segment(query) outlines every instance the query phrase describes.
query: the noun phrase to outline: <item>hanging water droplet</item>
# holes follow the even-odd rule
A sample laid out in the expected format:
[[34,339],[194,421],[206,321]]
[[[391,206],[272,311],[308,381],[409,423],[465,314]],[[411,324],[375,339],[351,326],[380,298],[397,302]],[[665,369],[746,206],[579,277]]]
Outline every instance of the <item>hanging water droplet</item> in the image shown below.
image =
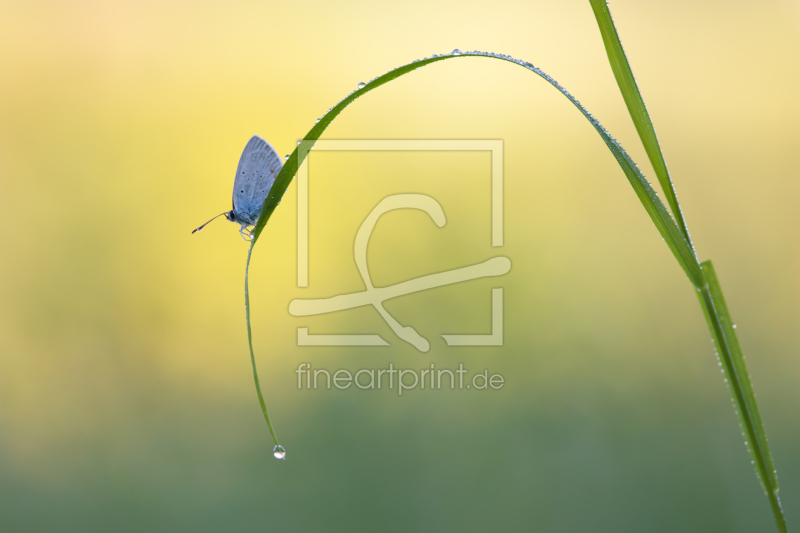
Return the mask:
[[459,56],[463,53],[458,49],[454,49],[451,53],[451,55],[458,56]]
[[289,154],[286,154],[284,157],[285,160],[288,160],[290,156]]
[[359,90],[360,89],[362,89],[367,85],[363,82],[359,82],[357,86]]
[[316,118],[316,123],[319,123],[321,119],[319,117],[317,120]]
[[300,145],[301,144],[301,140],[298,140],[297,143],[297,145]]
[[276,445],[273,450],[273,456],[277,459],[283,460],[286,456],[286,452],[284,448],[280,445]]

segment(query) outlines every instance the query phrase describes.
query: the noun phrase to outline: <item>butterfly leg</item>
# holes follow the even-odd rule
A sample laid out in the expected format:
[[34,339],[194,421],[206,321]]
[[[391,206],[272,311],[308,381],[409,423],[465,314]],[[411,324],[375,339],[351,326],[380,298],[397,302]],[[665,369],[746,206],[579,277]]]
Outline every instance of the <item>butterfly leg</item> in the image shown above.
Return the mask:
[[248,241],[252,241],[253,240],[253,236],[251,231],[246,225],[242,224],[240,230],[240,234],[244,240]]

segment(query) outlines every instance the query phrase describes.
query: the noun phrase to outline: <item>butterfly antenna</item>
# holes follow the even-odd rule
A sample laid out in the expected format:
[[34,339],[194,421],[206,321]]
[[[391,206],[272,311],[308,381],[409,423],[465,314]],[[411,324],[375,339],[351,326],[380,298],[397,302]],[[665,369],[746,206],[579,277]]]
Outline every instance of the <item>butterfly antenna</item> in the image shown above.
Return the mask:
[[220,216],[226,215],[229,211],[226,211],[214,217],[207,222],[192,231],[192,235],[193,234],[200,231],[207,225],[214,220]]

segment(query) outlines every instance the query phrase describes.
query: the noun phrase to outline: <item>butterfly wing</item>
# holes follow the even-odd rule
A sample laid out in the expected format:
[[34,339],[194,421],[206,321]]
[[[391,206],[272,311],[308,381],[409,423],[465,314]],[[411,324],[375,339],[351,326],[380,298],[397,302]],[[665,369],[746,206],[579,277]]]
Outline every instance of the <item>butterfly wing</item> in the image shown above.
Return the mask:
[[283,164],[275,149],[267,142],[255,134],[248,142],[244,149],[239,162],[233,188],[233,208],[237,222],[248,225],[255,225],[264,202]]

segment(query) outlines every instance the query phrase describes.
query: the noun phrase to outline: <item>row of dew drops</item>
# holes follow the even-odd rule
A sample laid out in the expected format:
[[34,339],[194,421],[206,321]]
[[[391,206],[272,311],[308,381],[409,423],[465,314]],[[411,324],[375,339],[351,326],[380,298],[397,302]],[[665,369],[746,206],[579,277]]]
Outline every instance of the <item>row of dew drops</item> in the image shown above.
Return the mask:
[[[739,410],[733,397],[730,398],[733,405],[734,411],[739,418],[741,433],[744,438],[744,444],[748,453],[753,457],[755,457],[754,450],[751,449],[750,444],[747,439],[748,437],[745,433],[743,424]],[[726,377],[726,370],[721,359],[715,340],[711,337],[711,342],[714,346],[715,356],[716,356],[721,373]],[[723,378],[724,383],[729,384],[728,377]],[[751,458],[751,464],[755,467],[755,460]],[[736,324],[732,324],[732,329],[738,329]],[[777,486],[774,490],[777,498]],[[773,474],[777,474],[777,470],[773,470]],[[764,485],[765,493],[767,492],[765,483]]]
[[[429,57],[412,61],[410,65],[423,61],[456,56],[479,56],[497,58],[517,64],[532,71],[544,79],[565,95],[587,118],[601,135],[606,143],[612,148],[615,158],[624,159],[626,163],[634,168],[636,173],[643,177],[638,166],[628,155],[617,141],[583,105],[571,94],[553,78],[532,64],[505,54],[500,54],[491,52],[473,51],[463,52],[459,49],[455,49],[448,54],[434,54]],[[361,95],[358,92],[363,90],[374,81],[408,65],[397,67],[382,75],[374,78],[368,82],[359,82],[356,89],[340,100],[335,106],[328,109],[328,114],[348,99],[348,103]],[[290,154],[285,154],[284,159],[288,161]],[[315,123],[319,123],[323,118],[317,118]],[[302,141],[296,142],[299,146]],[[417,66],[414,70],[421,68]],[[310,149],[314,148],[313,144]],[[656,192],[651,190],[648,192]]]
[[[620,163],[626,163],[634,169],[635,173],[644,178],[638,166],[628,155],[618,142],[586,108],[570,93],[553,78],[532,64],[505,54],[500,54],[491,52],[473,51],[463,52],[459,49],[455,49],[448,54],[434,54],[429,57],[412,61],[411,65],[423,61],[456,56],[477,56],[497,58],[514,63],[534,72],[556,88],[573,103],[592,124],[610,148]],[[328,114],[348,99],[348,103],[361,95],[358,92],[363,90],[374,81],[409,65],[409,64],[394,68],[381,76],[377,76],[368,82],[359,82],[356,89],[340,100],[335,106],[328,109]],[[648,193],[655,193],[654,201],[658,202],[658,193],[648,186]],[[290,158],[290,154],[286,154],[283,159],[287,160]],[[323,119],[318,117],[315,122],[317,124]],[[690,243],[693,254],[694,252],[694,244]],[[296,142],[299,146],[302,141]],[[420,69],[419,65],[414,70]],[[313,150],[313,144],[310,149]]]

